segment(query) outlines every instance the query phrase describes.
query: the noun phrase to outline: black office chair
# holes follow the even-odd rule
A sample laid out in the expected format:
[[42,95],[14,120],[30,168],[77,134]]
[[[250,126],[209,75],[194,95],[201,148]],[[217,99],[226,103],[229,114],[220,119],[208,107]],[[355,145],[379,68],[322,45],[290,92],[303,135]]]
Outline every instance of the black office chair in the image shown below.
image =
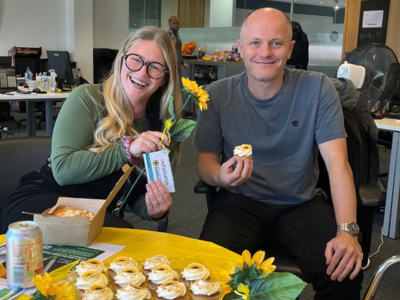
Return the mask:
[[40,170],[51,151],[51,137],[28,137],[24,138],[17,138],[1,140],[0,143],[0,158],[2,170],[0,173],[0,218],[3,212],[3,207],[8,195],[15,190],[19,183],[20,178],[24,175],[34,170]]
[[[345,115],[345,127],[348,135],[347,139],[349,163],[352,169],[356,188],[357,200],[357,217],[360,228],[362,232],[361,239],[361,245],[363,253],[363,266],[368,266],[372,232],[374,208],[379,206],[381,198],[381,190],[377,184],[366,182],[360,172],[364,172],[364,157],[361,155],[366,155],[371,159],[373,158],[366,151],[363,146],[363,141],[359,140],[360,136],[363,140],[367,139],[361,135],[359,126],[349,114]],[[305,281],[307,281],[303,274],[293,259],[283,248],[278,245],[271,238],[266,240],[261,249],[266,251],[267,255],[275,257],[275,263],[278,272],[288,272],[292,273]],[[323,189],[328,196],[328,202],[332,203],[330,189],[328,173],[321,155],[319,154],[318,162],[320,167],[320,175],[317,186]],[[217,188],[209,185],[199,180],[194,188],[195,193],[206,194],[207,204],[216,196]]]

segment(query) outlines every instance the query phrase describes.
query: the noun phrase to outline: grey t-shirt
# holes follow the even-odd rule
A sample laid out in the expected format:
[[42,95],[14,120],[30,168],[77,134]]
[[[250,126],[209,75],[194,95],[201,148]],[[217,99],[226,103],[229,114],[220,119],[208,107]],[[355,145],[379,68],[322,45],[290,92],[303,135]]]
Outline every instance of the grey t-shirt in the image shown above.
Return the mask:
[[277,94],[268,100],[258,100],[251,95],[247,83],[247,72],[225,79],[216,81],[207,87],[210,98],[207,109],[199,114],[193,141],[193,145],[202,151],[222,153],[222,163],[233,157],[234,147],[243,144],[248,144],[252,146],[254,166],[251,178],[238,187],[230,188],[232,192],[240,193],[252,199],[278,205],[295,204],[310,200],[319,190],[315,189],[319,174],[317,159],[318,149],[317,145],[328,141],[346,137],[342,112],[338,96],[329,78],[321,73],[285,69],[283,85]]

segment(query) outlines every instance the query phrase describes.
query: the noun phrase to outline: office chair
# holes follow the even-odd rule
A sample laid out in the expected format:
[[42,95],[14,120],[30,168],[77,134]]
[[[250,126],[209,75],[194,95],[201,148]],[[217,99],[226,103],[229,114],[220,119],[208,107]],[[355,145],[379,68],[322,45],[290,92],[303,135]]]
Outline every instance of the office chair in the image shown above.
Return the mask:
[[[362,175],[364,164],[364,154],[371,159],[370,155],[364,150],[363,144],[365,137],[361,142],[359,139],[361,135],[359,126],[350,115],[349,113],[344,112],[345,126],[348,136],[346,139],[348,146],[348,157],[350,166],[353,172],[353,177],[356,189],[357,203],[357,219],[362,233],[360,242],[363,253],[363,267],[369,267],[369,257],[371,242],[374,208],[379,206],[381,198],[382,192],[379,186],[374,183],[365,182]],[[278,272],[290,272],[302,279],[303,281],[307,281],[303,274],[291,256],[281,247],[274,243],[273,239],[269,237],[261,248],[270,256],[275,257],[275,263]],[[319,153],[318,162],[320,170],[320,175],[317,186],[325,191],[328,197],[328,202],[332,203],[330,190],[329,177],[322,157]],[[209,185],[199,180],[194,188],[195,193],[206,194],[207,203],[208,207],[210,202],[216,196],[217,188]]]
[[46,160],[51,151],[51,137],[28,137],[24,138],[6,139],[0,141],[0,157],[2,169],[3,170],[0,174],[0,218],[3,213],[3,207],[8,195],[16,189],[19,183],[21,177],[31,171],[40,169]]

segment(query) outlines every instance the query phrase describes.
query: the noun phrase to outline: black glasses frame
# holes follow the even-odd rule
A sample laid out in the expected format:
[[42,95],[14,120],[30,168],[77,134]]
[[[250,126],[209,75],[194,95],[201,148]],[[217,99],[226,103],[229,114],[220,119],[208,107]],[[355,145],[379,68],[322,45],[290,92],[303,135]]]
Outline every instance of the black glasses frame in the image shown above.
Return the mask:
[[[146,71],[148,76],[153,79],[159,79],[163,77],[167,72],[167,75],[170,71],[165,68],[161,63],[155,62],[145,62],[141,56],[137,54],[129,54],[123,56],[125,60],[125,64],[127,68],[131,71],[136,72],[141,70],[144,65],[146,65]],[[163,68],[163,72],[162,75],[156,78],[152,77],[149,73],[149,67],[151,64],[155,64],[159,65]],[[129,56],[133,56],[138,57],[141,61],[142,63],[140,67],[136,70],[132,70],[128,65],[127,60]]]

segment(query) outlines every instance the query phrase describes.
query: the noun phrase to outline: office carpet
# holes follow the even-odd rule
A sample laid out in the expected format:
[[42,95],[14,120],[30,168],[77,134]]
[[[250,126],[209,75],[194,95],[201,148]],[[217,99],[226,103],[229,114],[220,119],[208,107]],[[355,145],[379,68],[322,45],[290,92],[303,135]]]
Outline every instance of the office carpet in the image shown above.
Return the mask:
[[[184,144],[182,148],[182,153],[181,162],[177,169],[175,176],[175,186],[177,192],[173,194],[173,205],[170,210],[169,221],[167,232],[173,234],[185,236],[193,238],[198,238],[207,212],[205,197],[194,193],[193,188],[198,179],[196,171],[197,149],[192,146],[190,137]],[[388,238],[384,238],[384,244],[381,248],[380,252],[372,258],[370,267],[364,271],[364,276],[363,289],[361,293],[362,298],[376,270],[380,264],[388,258],[394,255],[400,255],[400,239],[394,240]],[[386,273],[377,293],[375,299],[392,300],[398,300],[400,297],[400,266],[398,265],[393,267]],[[376,251],[380,243],[380,235],[383,222],[383,212],[376,212],[374,218],[374,223],[372,241],[371,253]],[[126,213],[125,219],[131,222],[138,229],[157,231],[157,223],[143,220],[130,213]],[[311,285],[307,285],[300,296],[301,300],[311,300],[314,296],[314,292]],[[382,150],[380,154],[382,158],[381,165],[381,170],[385,169],[383,163],[388,166],[390,154],[390,150],[386,152]],[[23,127],[20,132],[15,134],[15,137],[22,136],[27,136]],[[14,129],[14,124],[2,121],[0,125],[8,125]],[[17,120],[22,119],[23,114],[14,114]],[[45,130],[37,131],[37,135],[45,135]],[[3,138],[6,138],[6,134],[2,133]],[[386,185],[385,181],[382,186]]]

